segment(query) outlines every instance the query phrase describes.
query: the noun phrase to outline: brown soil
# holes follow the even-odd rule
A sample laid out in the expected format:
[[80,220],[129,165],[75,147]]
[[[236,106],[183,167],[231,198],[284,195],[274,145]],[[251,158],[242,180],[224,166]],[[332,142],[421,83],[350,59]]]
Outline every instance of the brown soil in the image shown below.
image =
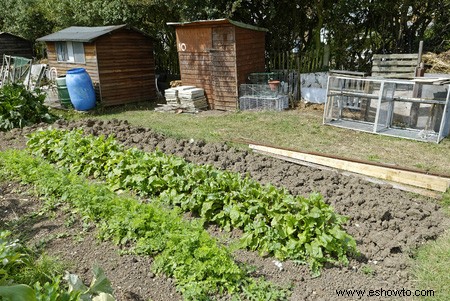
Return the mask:
[[[242,250],[235,253],[236,260],[256,267],[255,275],[263,275],[269,280],[279,284],[293,284],[291,300],[339,300],[336,289],[414,289],[414,279],[410,271],[412,257],[416,248],[430,240],[434,240],[449,226],[449,220],[435,200],[394,189],[389,186],[370,183],[355,177],[345,176],[336,172],[319,170],[282,161],[231,148],[226,144],[168,138],[145,128],[132,127],[125,121],[104,121],[85,120],[71,123],[60,121],[53,126],[64,128],[83,127],[89,134],[115,134],[118,140],[125,145],[151,151],[157,148],[167,153],[176,155],[199,164],[211,164],[219,168],[250,175],[255,180],[287,188],[291,193],[306,196],[313,192],[320,192],[326,201],[333,206],[338,213],[350,217],[345,228],[357,240],[360,257],[352,258],[348,267],[334,266],[326,267],[319,278],[312,278],[307,267],[288,261],[284,262],[282,271],[274,263],[274,258],[262,258],[255,253]],[[153,275],[150,271],[152,258],[139,256],[119,255],[119,248],[109,243],[96,240],[95,229],[86,228],[67,211],[60,210],[53,216],[29,219],[29,223],[20,225],[20,230],[27,235],[30,244],[46,242],[45,251],[72,263],[74,273],[81,275],[86,280],[90,279],[92,266],[97,263],[104,269],[114,288],[118,300],[181,300],[171,279]],[[4,183],[0,188],[0,224],[9,223],[21,216],[38,211],[40,201],[28,194],[29,188],[20,188],[17,183]],[[26,145],[24,135],[35,130],[36,126],[0,134],[0,150],[11,148],[22,148]],[[212,226],[210,232],[214,235],[225,235]],[[408,296],[400,300],[411,300]],[[353,300],[347,297],[342,300]]]

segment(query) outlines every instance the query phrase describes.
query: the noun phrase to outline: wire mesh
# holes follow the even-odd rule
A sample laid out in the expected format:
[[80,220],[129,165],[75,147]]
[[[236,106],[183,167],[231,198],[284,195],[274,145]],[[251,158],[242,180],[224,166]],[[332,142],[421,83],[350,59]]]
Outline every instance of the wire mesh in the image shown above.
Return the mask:
[[280,111],[288,108],[289,104],[289,99],[286,92],[287,87],[284,82],[280,82],[278,86],[272,89],[268,84],[244,84],[240,85],[239,92],[239,110],[275,110]]
[[273,71],[275,72],[257,73],[250,73],[248,76],[248,83],[251,84],[265,84],[270,80],[285,80],[285,76],[283,71]]
[[446,84],[439,85],[429,81],[411,81],[392,79],[380,79],[345,77],[336,77],[330,76],[327,89],[327,101],[324,112],[324,123],[347,128],[418,140],[438,142],[450,132],[449,117],[450,85]]

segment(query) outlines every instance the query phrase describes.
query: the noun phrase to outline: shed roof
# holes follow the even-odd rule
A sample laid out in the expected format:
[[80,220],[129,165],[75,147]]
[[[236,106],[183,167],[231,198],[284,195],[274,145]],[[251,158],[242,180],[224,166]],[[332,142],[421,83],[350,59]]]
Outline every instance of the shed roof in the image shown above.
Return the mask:
[[180,26],[195,26],[204,25],[208,26],[213,25],[224,25],[231,24],[236,26],[239,27],[252,30],[268,32],[268,29],[251,25],[236,21],[228,19],[217,19],[213,20],[201,20],[189,22],[168,22],[167,25]]
[[93,27],[85,27],[75,26],[69,27],[59,31],[45,36],[37,39],[37,41],[52,42],[61,41],[84,42],[92,42],[98,38],[104,35],[125,27],[126,28],[130,28],[145,35],[147,35],[140,31],[125,24],[120,25],[103,26]]
[[14,34],[6,32],[1,32],[0,30],[0,36],[3,35],[7,35],[12,36],[16,38],[28,41],[28,40],[24,38]]

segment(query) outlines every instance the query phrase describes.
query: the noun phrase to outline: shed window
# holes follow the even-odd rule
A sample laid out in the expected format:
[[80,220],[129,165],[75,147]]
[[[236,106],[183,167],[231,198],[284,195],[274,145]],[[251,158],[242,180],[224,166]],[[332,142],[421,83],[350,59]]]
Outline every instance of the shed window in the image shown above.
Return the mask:
[[82,42],[71,42],[67,41],[69,42],[56,42],[57,61],[62,62],[81,63],[85,63],[84,47]]

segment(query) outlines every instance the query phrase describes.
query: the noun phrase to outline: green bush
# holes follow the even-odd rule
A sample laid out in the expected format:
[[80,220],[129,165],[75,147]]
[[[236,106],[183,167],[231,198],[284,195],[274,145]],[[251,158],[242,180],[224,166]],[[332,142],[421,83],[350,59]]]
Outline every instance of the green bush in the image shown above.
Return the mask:
[[41,122],[45,122],[49,123],[55,120],[57,118],[50,114],[48,107],[44,105],[44,102],[46,95],[38,91],[36,92],[31,92],[25,89],[24,85],[14,84],[6,85],[0,88],[0,130],[6,131],[15,128],[19,128]]

